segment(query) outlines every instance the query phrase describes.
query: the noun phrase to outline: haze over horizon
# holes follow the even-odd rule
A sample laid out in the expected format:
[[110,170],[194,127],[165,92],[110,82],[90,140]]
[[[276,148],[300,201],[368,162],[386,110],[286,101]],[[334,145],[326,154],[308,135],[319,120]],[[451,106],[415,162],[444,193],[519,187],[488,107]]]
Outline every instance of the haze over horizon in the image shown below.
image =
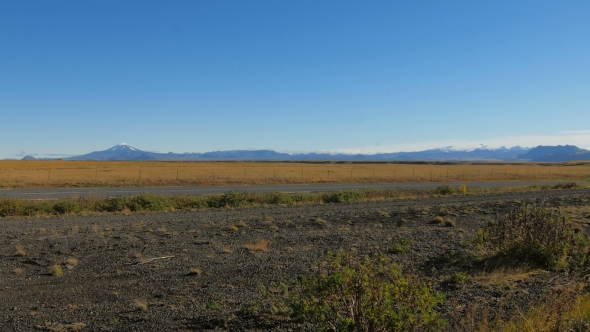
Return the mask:
[[573,145],[590,150],[590,40],[589,1],[534,1],[478,3],[468,1],[424,2],[376,1],[358,3],[337,1],[314,2],[232,1],[163,3],[155,1],[54,1],[50,2],[4,2],[0,4],[0,78],[0,110],[4,125],[0,133],[0,159],[18,158],[28,154],[44,157],[75,155],[102,150],[124,141],[143,150],[163,152],[205,152],[209,151],[269,149],[284,152],[317,152],[368,153],[414,151],[452,146],[461,149],[504,146]]

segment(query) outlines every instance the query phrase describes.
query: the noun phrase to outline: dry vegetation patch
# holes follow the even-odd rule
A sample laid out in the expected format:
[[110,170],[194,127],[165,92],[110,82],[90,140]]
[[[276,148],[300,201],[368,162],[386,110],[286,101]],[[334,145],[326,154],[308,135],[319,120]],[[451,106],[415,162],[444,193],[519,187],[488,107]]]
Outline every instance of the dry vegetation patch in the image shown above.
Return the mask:
[[[275,162],[220,162],[106,161],[38,161],[0,161],[0,187],[53,187],[68,186],[75,187],[83,185],[100,186],[124,186],[199,185],[293,183],[328,183],[415,182],[481,181],[508,180],[542,180],[557,179],[571,181],[586,179],[590,176],[590,169],[586,165],[562,163],[528,163],[502,164],[492,163],[422,164],[387,162],[373,163],[369,162],[317,163]],[[276,204],[291,204],[278,197]],[[460,187],[459,192],[468,193],[467,187]]]
[[244,246],[247,249],[252,252],[258,252],[263,251],[263,252],[268,250],[269,243],[270,243],[268,240],[262,239],[253,243],[249,243]]

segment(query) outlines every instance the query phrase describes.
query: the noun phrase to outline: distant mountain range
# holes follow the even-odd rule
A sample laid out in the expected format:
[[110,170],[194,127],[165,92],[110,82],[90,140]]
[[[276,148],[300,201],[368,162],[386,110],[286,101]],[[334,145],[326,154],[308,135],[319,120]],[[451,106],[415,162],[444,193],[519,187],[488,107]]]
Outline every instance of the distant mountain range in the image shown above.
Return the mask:
[[[220,151],[201,153],[162,153],[143,151],[123,143],[103,151],[96,151],[88,154],[72,157],[64,158],[64,160],[144,160],[196,161],[217,160],[245,160],[260,161],[264,160],[277,161],[312,161],[316,160],[333,161],[343,160],[350,161],[526,161],[549,162],[559,162],[577,160],[590,160],[590,151],[569,145],[561,146],[540,146],[533,148],[514,147],[510,148],[502,147],[497,149],[479,148],[472,150],[458,150],[450,147],[413,152],[405,152],[366,154],[339,154],[317,153],[305,153],[293,154],[277,152],[272,150],[240,150]],[[26,156],[22,160],[29,160],[36,159],[32,156]]]

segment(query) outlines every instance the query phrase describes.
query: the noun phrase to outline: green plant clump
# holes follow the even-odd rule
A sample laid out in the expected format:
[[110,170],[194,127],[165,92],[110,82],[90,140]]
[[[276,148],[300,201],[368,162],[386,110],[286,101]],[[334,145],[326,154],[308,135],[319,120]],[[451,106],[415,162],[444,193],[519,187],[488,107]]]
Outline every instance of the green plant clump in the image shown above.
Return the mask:
[[403,237],[395,237],[392,242],[392,243],[390,247],[390,251],[394,254],[401,254],[405,252],[409,249],[409,241],[407,238]]
[[495,264],[510,265],[525,264],[530,266],[554,270],[576,270],[580,268],[586,268],[589,262],[587,254],[589,243],[588,238],[580,234],[576,234],[574,224],[566,213],[553,211],[547,208],[527,205],[511,210],[508,214],[489,223],[483,231],[479,233],[476,242],[488,253],[488,261]]
[[449,195],[456,194],[457,190],[453,187],[449,185],[443,185],[434,189],[435,194],[440,195]]
[[374,258],[357,256],[355,252],[340,250],[334,253],[329,253],[328,261],[324,264],[319,264],[317,275],[300,278],[300,291],[293,301],[294,314],[308,321],[316,323],[322,331],[345,331],[349,332],[374,331],[437,331],[445,327],[445,321],[435,312],[434,307],[443,301],[443,295],[433,293],[431,286],[425,283],[414,282],[403,275],[399,266],[383,257]]
[[363,199],[363,194],[358,191],[340,191],[336,192],[328,193],[323,195],[322,200],[327,203],[348,203],[360,201]]
[[62,214],[75,213],[80,211],[81,209],[80,205],[78,202],[70,200],[63,200],[65,201],[60,201],[54,204],[53,206],[53,210],[58,214]]
[[448,283],[456,285],[460,285],[464,284],[467,280],[469,276],[468,275],[466,272],[458,272],[451,274],[447,279]]

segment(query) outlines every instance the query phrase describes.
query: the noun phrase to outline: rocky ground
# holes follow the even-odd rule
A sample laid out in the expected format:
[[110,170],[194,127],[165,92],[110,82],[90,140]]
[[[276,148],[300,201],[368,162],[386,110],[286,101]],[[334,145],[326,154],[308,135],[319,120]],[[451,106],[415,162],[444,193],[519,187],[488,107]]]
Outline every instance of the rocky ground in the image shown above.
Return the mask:
[[[1,219],[0,259],[0,329],[4,331],[73,331],[198,331],[212,329],[236,331],[314,331],[314,326],[300,325],[285,319],[272,319],[243,314],[245,307],[258,298],[258,284],[279,281],[294,282],[298,276],[310,274],[314,263],[326,257],[327,250],[356,248],[365,254],[388,253],[403,266],[405,272],[420,278],[431,278],[434,288],[445,293],[447,301],[436,309],[450,321],[450,330],[458,330],[457,316],[464,316],[476,304],[485,302],[491,309],[512,306],[525,307],[551,289],[572,282],[567,275],[540,271],[504,272],[489,272],[470,270],[468,281],[459,285],[448,283],[448,276],[457,271],[462,263],[453,261],[477,231],[496,215],[524,202],[542,202],[568,211],[584,232],[590,220],[590,189],[579,189],[490,195],[456,195],[432,198],[337,204],[283,206],[185,211]],[[391,254],[391,244],[399,238],[409,239],[408,249],[403,253]],[[455,223],[454,227],[430,223],[438,214]]]

